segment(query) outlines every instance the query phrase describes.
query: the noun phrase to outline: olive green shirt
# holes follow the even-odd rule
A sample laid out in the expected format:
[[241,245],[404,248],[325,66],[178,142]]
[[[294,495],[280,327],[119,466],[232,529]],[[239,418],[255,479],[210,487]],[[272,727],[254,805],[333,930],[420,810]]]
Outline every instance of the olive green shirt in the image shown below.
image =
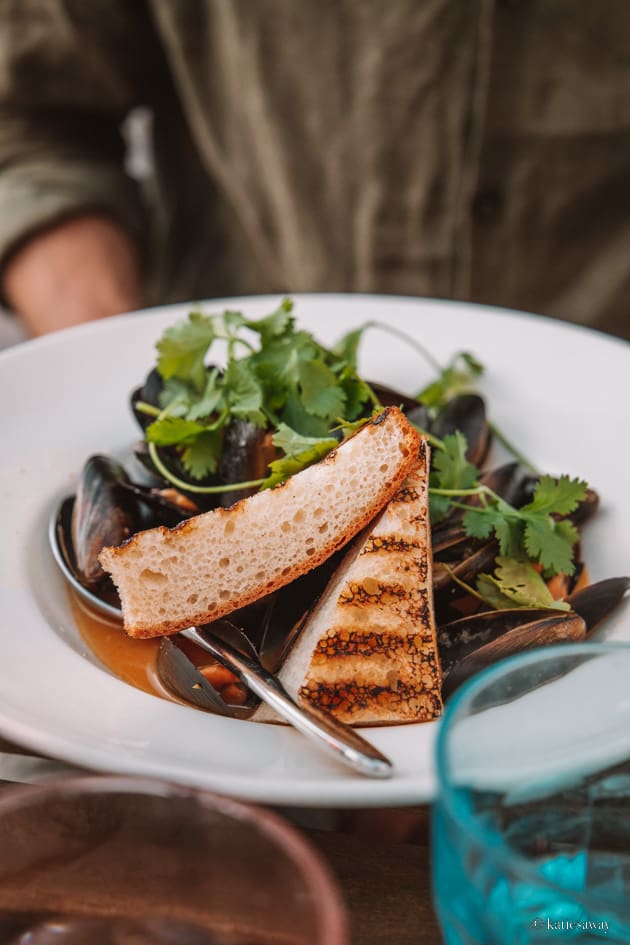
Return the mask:
[[[0,0],[0,262],[34,231],[66,216],[97,208],[123,221],[143,249],[153,302],[254,293],[312,291],[360,291],[458,298],[530,310],[630,336],[630,4],[623,0],[152,0]],[[140,183],[126,173],[121,123],[139,105],[152,113],[154,174]]]

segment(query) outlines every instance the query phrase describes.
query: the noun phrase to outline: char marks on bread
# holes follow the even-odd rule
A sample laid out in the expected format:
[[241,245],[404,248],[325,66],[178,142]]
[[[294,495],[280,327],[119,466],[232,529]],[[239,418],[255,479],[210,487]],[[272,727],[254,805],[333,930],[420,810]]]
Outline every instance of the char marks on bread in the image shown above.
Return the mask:
[[[441,677],[433,609],[428,491],[429,446],[422,439],[418,464],[374,523],[356,539],[301,630],[300,634],[279,675],[290,694],[327,710],[346,723],[369,725],[429,721],[442,714]],[[280,721],[273,711],[262,704],[253,717],[259,721]]]
[[177,632],[191,625],[209,623],[285,585],[320,564],[368,525],[398,490],[409,473],[417,466],[420,436],[398,408],[390,406],[319,462],[296,474],[281,485],[246,498],[227,509],[218,508],[187,520],[173,529],[159,527],[141,532],[119,547],[105,547],[100,556],[101,565],[110,574],[119,591],[125,629],[131,637],[153,637]]

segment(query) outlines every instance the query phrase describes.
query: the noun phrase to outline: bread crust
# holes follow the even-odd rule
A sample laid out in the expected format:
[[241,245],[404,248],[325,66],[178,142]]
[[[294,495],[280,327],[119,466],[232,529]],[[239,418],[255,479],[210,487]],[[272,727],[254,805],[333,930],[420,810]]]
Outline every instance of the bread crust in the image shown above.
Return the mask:
[[[441,715],[441,674],[433,608],[428,490],[429,446],[423,440],[417,466],[376,519],[352,544],[304,625],[280,672],[280,678],[292,696],[325,709],[347,724],[376,725],[429,721]],[[262,704],[252,718],[257,721],[279,721],[277,714]]]
[[130,636],[142,638],[173,634],[191,625],[209,623],[285,585],[323,562],[364,528],[388,502],[417,462],[420,436],[398,408],[385,409],[323,459],[271,489],[241,500],[228,509],[218,508],[186,520],[174,528],[159,527],[140,532],[118,547],[104,547],[99,559],[105,571],[110,573],[119,591],[125,629]]

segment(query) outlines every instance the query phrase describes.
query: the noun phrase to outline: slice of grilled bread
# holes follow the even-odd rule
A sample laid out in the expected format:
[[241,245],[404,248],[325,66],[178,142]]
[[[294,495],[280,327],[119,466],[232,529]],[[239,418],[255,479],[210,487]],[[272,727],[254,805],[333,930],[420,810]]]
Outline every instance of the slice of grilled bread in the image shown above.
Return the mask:
[[[351,724],[378,724],[432,720],[441,713],[441,677],[435,629],[431,583],[431,556],[428,508],[428,445],[422,439],[419,465],[409,476],[379,517],[353,544],[305,624],[279,675],[291,695],[327,709],[340,719]],[[258,721],[279,721],[273,711],[262,705],[253,716]]]
[[227,509],[220,508],[196,516],[171,529],[160,527],[140,532],[119,547],[106,547],[99,556],[102,565],[111,575],[119,591],[125,629],[132,637],[149,637],[173,633],[191,625],[211,622],[294,580],[328,558],[367,525],[388,502],[417,463],[420,436],[397,407],[384,410],[324,458],[278,486],[242,500]]

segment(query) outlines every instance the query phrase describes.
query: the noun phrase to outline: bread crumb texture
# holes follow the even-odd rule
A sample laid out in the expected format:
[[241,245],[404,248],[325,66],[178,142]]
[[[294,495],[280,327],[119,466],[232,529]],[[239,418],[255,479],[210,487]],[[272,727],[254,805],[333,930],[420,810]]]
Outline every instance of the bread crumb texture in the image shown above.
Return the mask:
[[276,487],[244,499],[228,509],[219,508],[194,517],[171,529],[162,527],[140,532],[120,547],[103,549],[99,560],[112,577],[120,594],[125,629],[130,636],[147,637],[176,632],[190,625],[208,623],[284,585],[324,561],[365,527],[392,497],[416,462],[420,439],[399,409],[390,407],[325,458]]
[[[326,709],[345,722],[366,725],[429,721],[442,714],[441,676],[433,608],[427,476],[428,472],[428,448],[423,440],[417,466],[371,528],[359,538],[329,584],[307,622],[281,673],[285,686],[298,697]],[[262,708],[256,717],[271,719],[271,713]]]

